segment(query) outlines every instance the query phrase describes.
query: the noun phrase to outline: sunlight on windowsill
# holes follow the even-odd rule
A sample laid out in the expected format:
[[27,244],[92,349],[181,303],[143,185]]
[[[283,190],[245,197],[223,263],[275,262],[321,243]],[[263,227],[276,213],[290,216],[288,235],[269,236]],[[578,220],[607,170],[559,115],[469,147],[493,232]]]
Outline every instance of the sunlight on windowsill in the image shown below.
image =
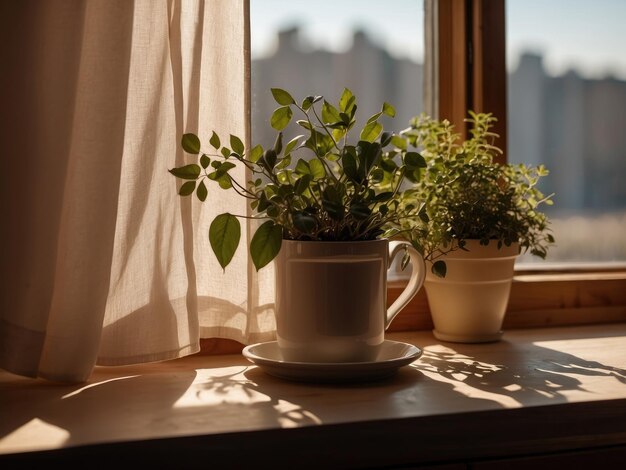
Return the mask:
[[232,407],[233,413],[240,414],[249,424],[253,424],[256,417],[260,420],[264,417],[273,416],[280,427],[285,428],[297,427],[307,424],[322,424],[321,420],[316,415],[296,404],[284,399],[273,397],[259,390],[259,384],[247,378],[245,374],[252,366],[237,366],[217,369],[197,369],[195,380],[177,401],[173,405],[174,409],[210,407],[217,406],[224,408]]
[[[593,356],[597,351],[598,338],[565,338],[555,340],[531,342],[521,347],[512,343],[502,342],[496,355],[489,353],[489,361],[481,361],[484,351],[478,346],[460,347],[461,353],[452,346],[430,345],[425,348],[424,355],[412,366],[432,380],[451,385],[456,393],[468,398],[491,401],[493,405],[509,408],[516,408],[544,404],[546,399],[554,404],[593,400],[598,397],[586,386],[591,381],[600,383],[611,377],[615,382],[614,388],[607,387],[608,399],[623,397],[623,386],[626,382],[626,370],[619,367],[621,358],[617,356],[613,357],[614,363],[608,362],[604,354],[601,362],[594,360]],[[602,338],[608,350],[621,348],[622,337]],[[585,359],[565,352],[573,347],[578,351],[586,351]]]
[[2,448],[3,452],[23,452],[45,447],[53,448],[62,446],[70,437],[70,433],[66,430],[60,427],[51,424],[38,418],[34,418],[1,439]]

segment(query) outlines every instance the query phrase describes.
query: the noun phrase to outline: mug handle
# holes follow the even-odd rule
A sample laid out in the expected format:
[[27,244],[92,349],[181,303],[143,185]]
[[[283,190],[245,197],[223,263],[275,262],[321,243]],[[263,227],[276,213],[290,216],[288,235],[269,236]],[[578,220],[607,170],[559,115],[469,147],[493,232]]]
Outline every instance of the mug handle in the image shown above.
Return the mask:
[[388,309],[386,314],[385,325],[385,331],[397,315],[412,299],[423,285],[426,274],[426,267],[423,258],[415,248],[408,242],[400,241],[402,242],[394,242],[390,243],[389,268],[398,254],[406,248],[407,249],[412,267],[412,273],[407,285],[404,290]]

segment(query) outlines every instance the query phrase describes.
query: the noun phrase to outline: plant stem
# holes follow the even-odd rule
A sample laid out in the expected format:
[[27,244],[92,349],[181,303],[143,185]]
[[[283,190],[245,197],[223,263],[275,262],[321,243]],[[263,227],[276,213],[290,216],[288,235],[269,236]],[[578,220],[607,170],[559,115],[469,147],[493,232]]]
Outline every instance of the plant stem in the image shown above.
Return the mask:
[[[255,200],[259,199],[255,195],[247,190],[243,190],[249,194],[246,194],[242,192],[237,189],[237,186],[241,187],[231,176],[227,174],[231,182],[236,184],[231,186],[234,191],[239,195],[247,199]],[[250,194],[252,195],[247,195]]]

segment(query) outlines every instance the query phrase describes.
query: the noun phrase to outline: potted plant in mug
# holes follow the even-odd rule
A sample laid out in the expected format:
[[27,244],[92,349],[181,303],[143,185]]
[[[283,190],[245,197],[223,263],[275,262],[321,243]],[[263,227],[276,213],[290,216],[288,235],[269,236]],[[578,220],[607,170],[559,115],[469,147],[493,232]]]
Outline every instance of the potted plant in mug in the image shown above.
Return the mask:
[[425,287],[434,325],[434,334],[438,339],[456,342],[485,342],[498,340],[502,333],[501,328],[511,288],[515,260],[520,252],[527,252],[545,259],[549,245],[554,242],[546,215],[540,211],[541,204],[552,205],[551,196],[544,196],[537,187],[538,181],[549,173],[543,166],[531,166],[496,163],[493,158],[502,152],[493,142],[498,136],[490,130],[497,119],[490,114],[470,112],[467,121],[472,125],[470,138],[461,142],[448,120],[438,121],[423,114],[412,119],[409,128],[402,132],[410,144],[420,149],[427,165],[418,184],[418,198],[425,203],[424,223],[414,235],[414,242],[426,261],[428,269]]
[[[424,209],[414,202],[417,193],[414,184],[427,163],[417,152],[407,151],[405,138],[384,131],[379,119],[383,115],[394,117],[395,109],[387,103],[355,133],[357,100],[349,89],[344,90],[336,107],[319,96],[307,96],[299,103],[285,90],[275,88],[270,91],[279,106],[269,120],[277,133],[274,145],[266,150],[257,145],[248,150],[238,136],[230,135],[227,147],[214,131],[209,140],[210,152],[193,133],[182,136],[182,147],[188,153],[197,156],[198,161],[168,171],[184,181],[178,192],[184,197],[195,193],[202,202],[207,199],[206,184],[216,184],[249,200],[254,216],[260,223],[250,242],[250,254],[257,271],[276,258],[276,313],[278,346],[286,360],[308,362],[353,362],[374,360],[384,341],[384,330],[422,285],[425,275],[422,257],[408,241],[411,227],[419,221]],[[217,216],[209,226],[210,245],[224,270],[238,248],[241,230],[238,215],[226,213]],[[391,261],[400,252],[404,253],[403,263],[411,260],[415,273],[404,292],[390,308],[386,309],[386,273]],[[282,133],[294,117],[295,112],[302,118],[295,122],[305,132],[286,141]],[[238,181],[228,173],[239,164],[246,167],[249,181]],[[389,254],[389,239],[393,238],[403,240]]]

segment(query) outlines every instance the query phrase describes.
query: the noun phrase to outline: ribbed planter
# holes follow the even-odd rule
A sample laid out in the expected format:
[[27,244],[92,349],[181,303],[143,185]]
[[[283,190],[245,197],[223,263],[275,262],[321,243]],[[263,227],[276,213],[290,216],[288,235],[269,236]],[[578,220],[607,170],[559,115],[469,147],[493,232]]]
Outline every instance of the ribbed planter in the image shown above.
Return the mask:
[[445,279],[438,277],[431,272],[432,263],[427,263],[427,276],[424,284],[434,325],[433,333],[437,339],[444,341],[467,343],[476,343],[498,341],[502,335],[502,326],[508,303],[514,271],[515,260],[519,254],[519,247],[517,243],[497,249],[497,242],[491,242],[486,246],[480,245],[479,240],[468,240],[466,245],[467,251],[458,249],[441,258],[446,263],[447,271]]

